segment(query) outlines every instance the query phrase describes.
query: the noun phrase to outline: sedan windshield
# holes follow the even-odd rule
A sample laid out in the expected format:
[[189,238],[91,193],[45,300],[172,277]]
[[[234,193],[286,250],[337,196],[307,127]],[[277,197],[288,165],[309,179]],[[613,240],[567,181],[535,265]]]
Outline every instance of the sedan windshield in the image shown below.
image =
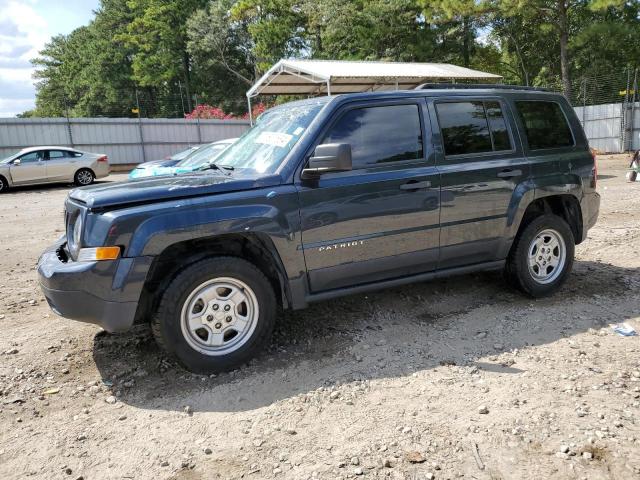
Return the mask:
[[8,162],[12,160],[20,152],[16,152],[14,153],[1,159],[0,160],[0,164],[3,164]]
[[187,166],[190,167],[194,167],[202,165],[213,160],[228,147],[229,144],[210,144],[202,147],[190,156],[178,163],[178,166],[183,167]]
[[200,147],[196,146],[197,147],[191,147],[187,149],[174,154],[170,157],[168,157],[172,160],[177,160],[179,161],[184,159],[197,152]]
[[319,103],[290,106],[285,106],[266,112],[260,116],[255,126],[247,132],[237,141],[223,152],[214,162],[221,167],[231,167],[243,169],[251,169],[261,173],[274,173],[287,155],[298,141],[301,136],[324,105]]

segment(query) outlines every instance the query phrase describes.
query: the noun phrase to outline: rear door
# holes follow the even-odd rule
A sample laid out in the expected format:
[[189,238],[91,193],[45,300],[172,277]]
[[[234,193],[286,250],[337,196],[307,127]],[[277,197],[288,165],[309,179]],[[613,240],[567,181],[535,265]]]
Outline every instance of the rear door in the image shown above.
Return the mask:
[[43,160],[44,152],[40,150],[27,153],[19,157],[20,162],[17,166],[14,161],[10,167],[10,173],[14,184],[18,185],[25,184],[38,183],[46,181],[46,168]]
[[507,237],[507,216],[516,187],[530,176],[529,165],[524,155],[509,103],[501,97],[457,97],[439,98],[429,103],[432,120],[439,130],[434,136],[438,160],[438,168],[441,174],[441,227],[439,268],[448,268],[503,259],[510,241]]
[[59,181],[68,181],[72,179],[76,169],[75,165],[78,159],[74,156],[73,152],[62,150],[47,150],[45,153],[45,161],[47,172],[48,181],[54,182]]
[[317,292],[419,273],[435,269],[438,256],[439,201],[439,179],[430,141],[431,133],[424,99],[405,99],[396,101],[381,101],[350,104],[338,112],[318,143],[348,143],[352,147],[353,171],[325,174],[317,182],[299,181],[298,186],[302,227],[302,240],[311,292]]

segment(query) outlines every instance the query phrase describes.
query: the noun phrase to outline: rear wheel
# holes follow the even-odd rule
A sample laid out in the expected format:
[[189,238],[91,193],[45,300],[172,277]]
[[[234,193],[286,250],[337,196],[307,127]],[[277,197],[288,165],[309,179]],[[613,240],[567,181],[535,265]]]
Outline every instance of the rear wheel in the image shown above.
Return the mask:
[[275,296],[271,285],[262,272],[249,262],[235,257],[215,257],[200,261],[188,267],[175,277],[163,294],[157,311],[152,321],[152,329],[157,342],[189,370],[198,373],[211,373],[235,368],[256,355],[269,340],[275,322],[276,308]]
[[74,177],[74,181],[75,185],[80,186],[85,186],[89,185],[94,182],[95,177],[92,171],[88,169],[81,169],[76,172]]
[[569,225],[560,217],[550,214],[546,214],[532,220],[519,234],[512,248],[507,262],[506,271],[508,279],[522,291],[534,297],[542,297],[553,293],[559,289],[570,273],[574,259],[575,241]]

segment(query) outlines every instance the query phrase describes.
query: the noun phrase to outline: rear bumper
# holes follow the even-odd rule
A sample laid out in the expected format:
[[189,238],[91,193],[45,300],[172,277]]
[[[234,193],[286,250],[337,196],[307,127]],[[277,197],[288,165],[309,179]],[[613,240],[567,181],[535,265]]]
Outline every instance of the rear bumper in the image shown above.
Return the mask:
[[110,167],[109,163],[105,162],[97,162],[94,173],[95,173],[96,178],[102,178],[107,177],[110,173]]
[[600,195],[596,192],[592,192],[584,195],[581,201],[581,205],[583,224],[582,240],[585,240],[589,229],[593,227],[597,221],[599,213],[600,203]]
[[38,273],[40,286],[47,301],[54,312],[66,318],[96,324],[110,332],[119,332],[127,330],[133,325],[136,318],[138,303],[144,282],[153,257],[122,258],[114,261],[84,262],[62,261],[56,252],[64,243],[59,241],[44,252],[38,261]]

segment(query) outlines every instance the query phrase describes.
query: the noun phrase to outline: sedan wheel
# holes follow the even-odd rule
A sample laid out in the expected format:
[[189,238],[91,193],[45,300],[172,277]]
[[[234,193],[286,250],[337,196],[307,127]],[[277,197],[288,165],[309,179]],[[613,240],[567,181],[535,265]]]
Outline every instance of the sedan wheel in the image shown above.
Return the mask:
[[77,172],[75,176],[75,184],[79,186],[86,186],[91,184],[94,180],[94,175],[90,170],[86,169],[82,169]]

